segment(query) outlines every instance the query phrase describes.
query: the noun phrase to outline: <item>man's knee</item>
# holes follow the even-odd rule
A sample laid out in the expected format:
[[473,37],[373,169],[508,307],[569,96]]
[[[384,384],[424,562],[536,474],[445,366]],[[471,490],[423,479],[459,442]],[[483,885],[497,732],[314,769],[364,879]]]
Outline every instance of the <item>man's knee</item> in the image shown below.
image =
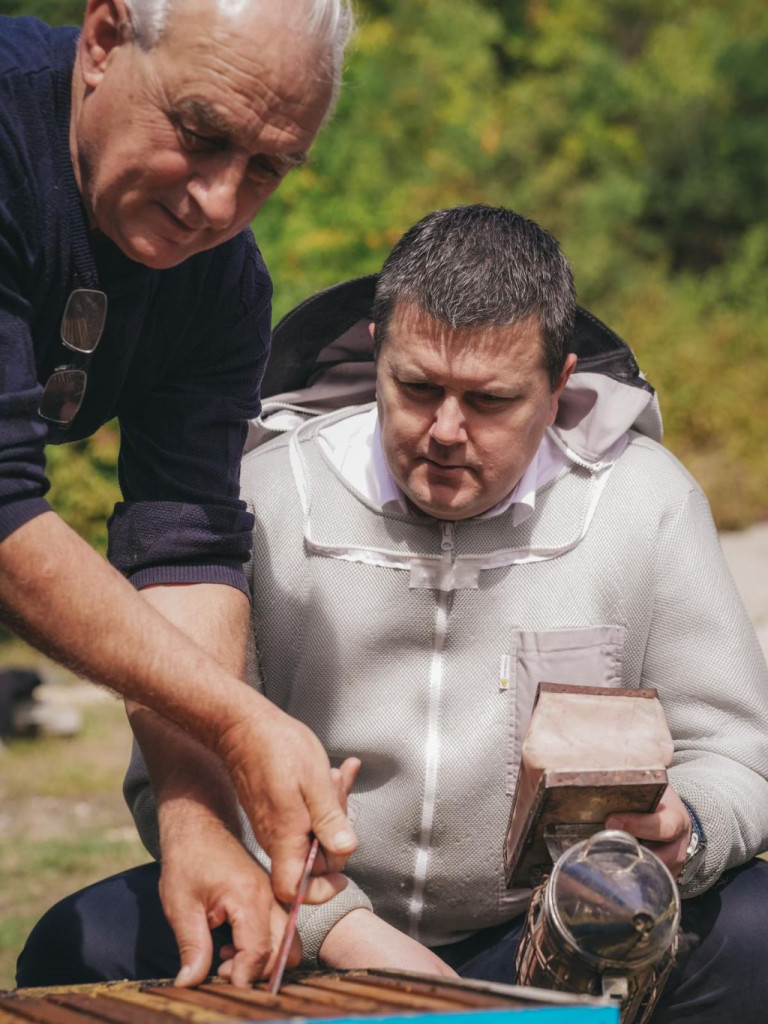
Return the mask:
[[658,1011],[653,1016],[653,1022],[694,1020],[703,1024],[736,1020],[743,1024],[762,1024],[768,999],[768,964],[765,955],[768,941],[768,862],[753,861],[727,873],[708,891],[701,896],[683,903],[682,930],[685,938],[678,965],[672,975]]
[[[177,958],[173,936],[162,912],[157,891],[158,865],[152,864],[124,872],[93,885],[64,899],[45,914],[32,931],[19,958],[16,979],[19,986],[70,984],[173,973]],[[152,958],[147,963],[146,949]]]
[[768,943],[768,862],[756,860],[728,872],[705,894],[684,904],[682,925],[684,933],[688,933],[712,966],[727,964],[737,975],[748,972],[753,964],[760,965],[765,963],[764,952]]

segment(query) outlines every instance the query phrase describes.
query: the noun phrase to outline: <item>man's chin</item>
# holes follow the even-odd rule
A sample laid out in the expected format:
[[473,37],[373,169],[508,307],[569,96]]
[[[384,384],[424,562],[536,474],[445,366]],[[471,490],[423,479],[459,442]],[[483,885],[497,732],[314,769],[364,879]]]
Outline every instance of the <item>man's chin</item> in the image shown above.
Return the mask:
[[127,258],[152,270],[165,270],[173,268],[209,246],[204,243],[206,235],[202,232],[189,233],[189,237],[169,238],[158,232],[150,230],[123,232],[118,226],[113,230],[103,231]]
[[446,495],[428,494],[417,492],[406,492],[409,501],[424,514],[433,518],[452,521],[472,517],[475,513],[473,509],[474,502],[468,498],[464,498],[459,494]]
[[114,239],[115,243],[128,258],[153,270],[167,270],[179,265],[197,252],[201,251],[202,247],[187,246],[161,239],[138,237],[140,238]]

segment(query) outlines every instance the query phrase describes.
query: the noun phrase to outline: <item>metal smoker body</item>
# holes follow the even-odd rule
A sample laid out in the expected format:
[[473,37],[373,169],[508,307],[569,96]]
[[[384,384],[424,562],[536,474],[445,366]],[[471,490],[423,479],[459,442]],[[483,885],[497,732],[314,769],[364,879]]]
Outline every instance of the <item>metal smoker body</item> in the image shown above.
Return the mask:
[[610,997],[621,1005],[621,1024],[643,1024],[648,1021],[673,964],[677,947],[680,912],[680,900],[676,884],[663,862],[624,831],[603,831],[571,847],[560,856],[549,878],[535,889],[516,960],[518,984]]

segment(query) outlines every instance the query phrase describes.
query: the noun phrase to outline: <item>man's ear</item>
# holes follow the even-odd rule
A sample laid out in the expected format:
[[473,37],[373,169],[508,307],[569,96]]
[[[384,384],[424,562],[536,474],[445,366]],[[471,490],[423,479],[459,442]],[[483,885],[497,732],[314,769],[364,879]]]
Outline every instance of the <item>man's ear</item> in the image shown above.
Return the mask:
[[559,402],[562,392],[575,368],[577,363],[577,356],[573,353],[569,353],[566,358],[563,369],[554,388],[552,389],[550,397],[549,416],[548,426],[552,426],[557,416]]
[[368,325],[368,332],[372,341],[373,345],[374,359],[374,363],[378,363],[378,353],[376,349],[376,328],[374,322],[370,321]]
[[117,47],[131,39],[130,21],[123,0],[88,0],[79,45],[79,59],[83,81],[87,87],[94,88],[98,86],[105,72],[111,54]]
[[569,353],[566,358],[562,372],[553,391],[558,399],[567,383],[577,364],[578,358],[575,353]]

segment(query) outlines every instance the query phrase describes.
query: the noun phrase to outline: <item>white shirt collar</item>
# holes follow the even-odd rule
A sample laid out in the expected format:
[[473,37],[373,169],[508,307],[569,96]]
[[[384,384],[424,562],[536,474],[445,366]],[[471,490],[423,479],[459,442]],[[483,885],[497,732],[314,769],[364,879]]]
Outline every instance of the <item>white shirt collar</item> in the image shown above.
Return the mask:
[[[372,503],[383,510],[391,509],[407,513],[412,511],[405,495],[394,481],[386,462],[382,445],[376,406],[344,418],[321,429],[318,436],[333,465],[346,481]],[[505,512],[513,506],[513,525],[519,525],[534,513],[537,490],[553,479],[568,462],[567,458],[545,433],[539,448],[515,487],[498,504],[475,518],[482,519],[491,518]]]

